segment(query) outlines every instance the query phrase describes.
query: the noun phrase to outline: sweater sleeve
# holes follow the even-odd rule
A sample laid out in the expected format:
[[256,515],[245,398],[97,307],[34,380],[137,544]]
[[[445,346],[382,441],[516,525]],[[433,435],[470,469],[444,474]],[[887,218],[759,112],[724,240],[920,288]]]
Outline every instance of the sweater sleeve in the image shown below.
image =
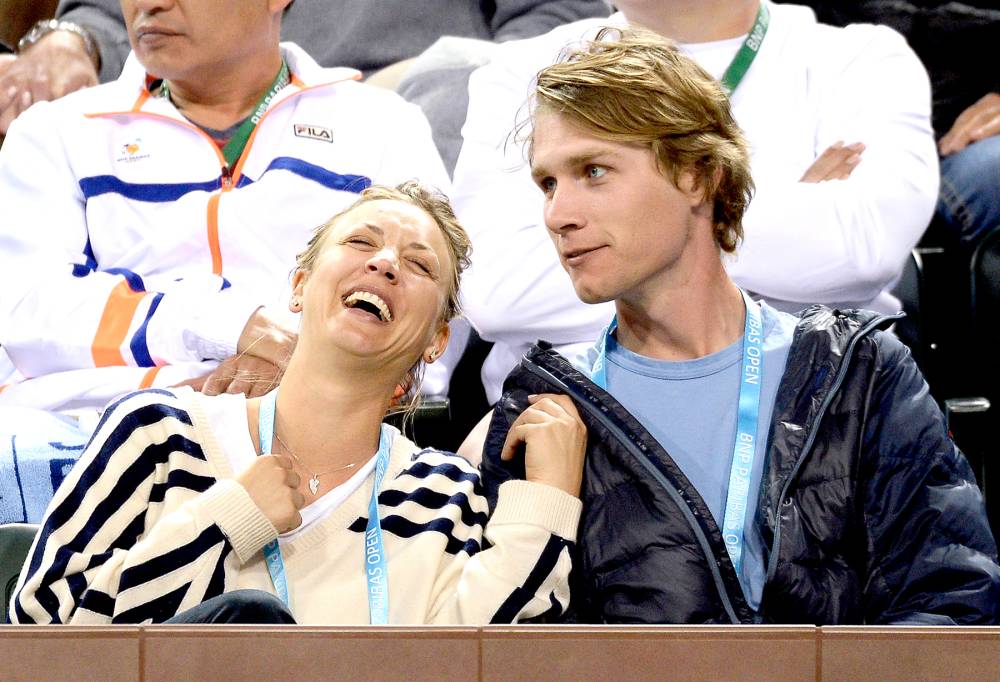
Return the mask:
[[[570,600],[569,577],[571,565],[570,551],[575,540],[582,504],[578,499],[556,488],[525,481],[510,481],[501,486],[496,508],[486,527],[481,542],[486,548],[474,553],[460,552],[440,573],[435,583],[427,622],[476,624],[493,623],[511,623],[552,611],[560,613],[566,609]],[[477,492],[477,503],[485,507],[485,499]]]
[[116,366],[146,367],[224,359],[234,353],[242,329],[260,304],[221,277],[207,273],[174,281],[161,280],[157,291],[136,272],[102,265],[92,245],[88,225],[87,193],[97,191],[75,176],[60,129],[72,127],[60,103],[40,103],[20,117],[12,126],[0,153],[0,202],[6,215],[0,226],[0,250],[6,258],[0,275],[0,341],[18,370],[29,378],[60,371]]
[[172,393],[153,389],[124,398],[107,412],[83,456],[59,489],[47,511],[12,599],[11,618],[15,623],[129,623],[160,622],[225,591],[226,578],[278,533],[235,480],[218,480],[205,456],[188,412]]
[[60,19],[76,23],[84,27],[96,42],[101,57],[100,80],[103,84],[114,80],[119,76],[131,48],[119,2],[115,0],[60,0],[56,14]]
[[989,527],[982,496],[967,461],[948,436],[943,417],[910,355],[894,337],[881,335],[879,369],[872,392],[870,425],[865,429],[863,506],[868,540],[868,575],[865,585],[865,622],[872,624],[996,624],[1000,599],[1000,569],[995,542]]

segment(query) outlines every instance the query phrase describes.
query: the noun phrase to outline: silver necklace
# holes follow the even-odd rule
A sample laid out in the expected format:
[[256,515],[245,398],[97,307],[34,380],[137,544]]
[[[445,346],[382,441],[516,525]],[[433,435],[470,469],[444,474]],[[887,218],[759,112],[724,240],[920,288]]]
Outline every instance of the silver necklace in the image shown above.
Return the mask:
[[309,490],[315,496],[319,487],[320,483],[319,479],[324,476],[341,471],[351,469],[357,466],[359,462],[355,462],[345,465],[339,466],[321,473],[313,473],[281,438],[276,429],[274,431],[275,437],[285,450],[310,476],[308,483]]

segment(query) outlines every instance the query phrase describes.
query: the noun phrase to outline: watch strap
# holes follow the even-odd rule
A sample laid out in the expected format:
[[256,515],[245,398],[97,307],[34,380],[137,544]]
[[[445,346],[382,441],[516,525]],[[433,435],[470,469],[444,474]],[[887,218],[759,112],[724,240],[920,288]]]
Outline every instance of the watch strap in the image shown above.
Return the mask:
[[35,23],[19,41],[17,47],[19,53],[23,52],[48,34],[55,31],[66,31],[76,34],[82,39],[85,50],[97,69],[100,70],[100,53],[96,42],[87,29],[73,22],[55,19],[44,19]]

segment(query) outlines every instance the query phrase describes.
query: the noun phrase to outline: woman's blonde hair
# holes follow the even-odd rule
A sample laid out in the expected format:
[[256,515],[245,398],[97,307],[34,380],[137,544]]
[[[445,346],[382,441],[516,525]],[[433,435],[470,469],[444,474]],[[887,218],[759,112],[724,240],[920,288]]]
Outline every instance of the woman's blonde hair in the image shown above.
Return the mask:
[[[296,256],[297,269],[307,273],[313,268],[321,250],[326,235],[339,219],[359,206],[372,201],[383,200],[401,201],[419,208],[432,218],[444,236],[451,256],[447,278],[448,289],[446,302],[438,321],[447,322],[460,314],[459,286],[461,274],[470,264],[472,246],[468,235],[457,219],[448,199],[443,193],[414,181],[407,181],[395,187],[372,185],[361,192],[357,200],[315,229],[305,249]],[[419,405],[423,365],[419,357],[401,383],[398,397],[401,401],[391,409],[390,414],[406,412],[404,423],[410,418]]]
[[622,29],[608,27],[601,29],[594,40],[564,53],[560,61],[539,72],[534,95],[534,112],[549,111],[569,118],[573,123],[608,141],[648,145],[664,175],[678,187],[683,174],[691,172],[706,201],[712,203],[715,240],[723,251],[733,252],[742,236],[742,218],[754,190],[746,142],[731,113],[729,100],[719,83],[669,41],[653,32],[637,28]]

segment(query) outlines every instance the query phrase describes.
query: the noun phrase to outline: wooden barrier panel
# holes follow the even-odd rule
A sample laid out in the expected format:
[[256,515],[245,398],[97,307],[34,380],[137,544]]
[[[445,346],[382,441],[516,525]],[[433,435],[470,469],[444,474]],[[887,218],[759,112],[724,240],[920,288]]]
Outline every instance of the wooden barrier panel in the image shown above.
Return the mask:
[[404,680],[493,681],[514,680],[721,680],[839,681],[1000,680],[1000,628],[922,628],[738,626],[493,626],[481,628],[444,627],[168,626],[0,626],[0,680],[269,680]]
[[780,680],[784,682],[811,681],[816,679],[817,653],[815,627],[667,626],[585,626],[565,627],[543,626],[493,626],[482,630],[482,680],[677,680]]
[[133,682],[140,670],[139,647],[140,628],[131,626],[102,627],[98,626],[6,626],[0,626],[0,679],[5,681],[90,680]]
[[210,680],[325,680],[403,680],[410,682],[425,680],[476,680],[479,676],[479,631],[475,628],[424,627],[412,628],[397,626],[382,627],[320,628],[301,626],[161,626],[143,628],[143,681]]
[[1000,628],[898,627],[825,627],[820,629],[822,680],[833,682],[854,682],[892,680],[919,681],[924,680],[973,681],[1000,680]]

